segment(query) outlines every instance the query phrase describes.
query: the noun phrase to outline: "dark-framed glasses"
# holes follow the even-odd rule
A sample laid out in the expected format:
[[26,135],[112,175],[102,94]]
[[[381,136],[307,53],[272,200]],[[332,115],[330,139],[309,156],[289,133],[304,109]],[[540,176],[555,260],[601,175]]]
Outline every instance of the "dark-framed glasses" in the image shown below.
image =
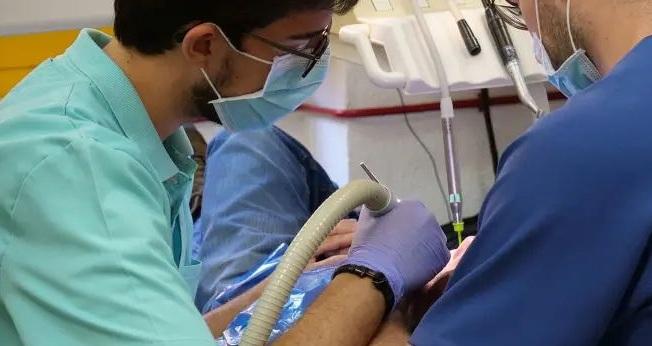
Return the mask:
[[[330,43],[329,35],[332,24],[331,22],[322,32],[309,38],[308,43],[301,48],[293,48],[269,39],[257,34],[250,33],[248,35],[260,41],[285,53],[294,55],[307,59],[306,67],[302,75],[304,79],[312,70],[321,58],[328,47]],[[194,26],[198,25],[198,23],[193,23],[192,26],[178,32],[173,37],[178,44],[182,42],[185,36]],[[225,39],[229,40],[226,36]]]
[[256,34],[248,34],[251,36],[283,52],[305,58],[307,61],[306,67],[302,76],[305,78],[312,70],[323,55],[330,43],[329,35],[330,33],[331,24],[329,24],[321,33],[311,38],[309,42],[304,47],[299,49],[290,47],[279,43]]

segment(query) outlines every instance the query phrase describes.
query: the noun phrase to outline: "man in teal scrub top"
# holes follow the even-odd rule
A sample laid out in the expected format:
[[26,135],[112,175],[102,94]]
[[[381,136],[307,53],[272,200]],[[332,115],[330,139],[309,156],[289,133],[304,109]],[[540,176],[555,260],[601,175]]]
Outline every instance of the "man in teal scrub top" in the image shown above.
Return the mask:
[[[209,101],[220,97],[222,122],[232,129],[250,127],[255,111],[241,107],[265,102],[255,91],[274,87],[274,95],[295,102],[314,88],[315,70],[325,74],[322,58],[328,45],[328,30],[333,12],[348,12],[357,0],[277,0],[255,1],[197,0],[193,1],[115,0],[115,40],[97,31],[85,29],[65,53],[40,65],[0,102],[0,344],[4,346],[23,345],[213,345],[212,333],[220,333],[215,320],[204,321],[192,303],[200,267],[191,257],[191,219],[188,202],[194,168],[189,141],[180,125],[203,115],[217,121],[218,114]],[[385,282],[344,272],[336,277],[315,308],[318,319],[308,318],[278,344],[331,344],[366,343],[372,336],[383,317],[404,296],[430,279],[449,259],[441,232],[432,215],[419,203],[402,203],[385,217],[361,222],[350,264],[366,265],[369,273],[385,273]],[[286,77],[300,63],[302,73],[292,81]],[[229,321],[229,316],[217,312],[211,315],[220,321]],[[290,112],[296,104],[274,103]],[[229,102],[241,95],[252,102]],[[297,84],[290,94],[282,87]]]

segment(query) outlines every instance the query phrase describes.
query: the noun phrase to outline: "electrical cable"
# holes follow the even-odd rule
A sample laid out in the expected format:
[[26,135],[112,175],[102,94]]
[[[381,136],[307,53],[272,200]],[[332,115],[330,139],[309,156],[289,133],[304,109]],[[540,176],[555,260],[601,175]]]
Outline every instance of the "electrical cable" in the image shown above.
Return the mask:
[[[448,201],[445,190],[442,183],[438,167],[434,155],[428,148],[425,143],[417,133],[413,127],[408,116],[407,112],[403,112],[405,123],[412,135],[416,140],[422,148],[430,160],[442,200],[447,213],[449,220],[449,224],[453,219],[452,214],[450,209],[448,206]],[[403,96],[400,89],[396,89],[401,103],[402,108],[406,106]]]
[[493,124],[491,110],[491,101],[489,95],[488,89],[484,88],[481,92],[479,96],[480,100],[480,110],[483,114],[489,145],[492,161],[493,171],[496,176],[497,172],[499,158],[494,127]]

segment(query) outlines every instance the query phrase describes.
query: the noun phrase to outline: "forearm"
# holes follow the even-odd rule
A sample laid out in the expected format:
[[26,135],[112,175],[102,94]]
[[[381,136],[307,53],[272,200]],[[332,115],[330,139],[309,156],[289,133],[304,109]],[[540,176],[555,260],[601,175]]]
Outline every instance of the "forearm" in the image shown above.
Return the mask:
[[372,346],[397,346],[408,345],[410,335],[404,314],[397,310],[389,318],[382,326],[369,345]]
[[248,307],[258,299],[262,294],[268,280],[265,280],[248,291],[216,309],[205,314],[204,319],[212,333],[214,337],[219,337],[228,327],[231,321],[242,311]]
[[374,287],[371,279],[358,277],[354,275],[344,273],[337,276],[325,291],[304,315],[298,324],[276,342],[274,346],[295,345],[337,345],[346,346],[367,345],[377,330],[382,320],[385,309],[385,303],[382,293]]
[[[269,280],[268,278],[255,287],[218,308],[204,315],[204,318],[212,333],[216,337],[220,336],[227,329],[229,324],[238,314],[260,298]],[[330,265],[333,265],[342,261],[347,256],[333,256],[322,261],[313,263],[308,266],[306,270],[310,270]]]

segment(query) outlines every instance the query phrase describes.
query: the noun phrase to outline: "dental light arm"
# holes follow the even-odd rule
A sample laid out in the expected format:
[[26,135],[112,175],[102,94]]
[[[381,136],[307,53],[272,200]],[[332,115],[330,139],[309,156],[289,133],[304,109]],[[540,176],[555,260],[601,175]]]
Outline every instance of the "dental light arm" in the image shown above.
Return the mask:
[[268,285],[258,302],[240,344],[244,346],[260,346],[265,345],[284,305],[287,301],[293,287],[317,249],[336,225],[350,212],[363,204],[376,215],[382,215],[390,211],[394,206],[394,199],[390,191],[385,187],[375,182],[364,180],[357,180],[340,189],[324,202],[302,228],[290,245],[280,264],[272,275]]

